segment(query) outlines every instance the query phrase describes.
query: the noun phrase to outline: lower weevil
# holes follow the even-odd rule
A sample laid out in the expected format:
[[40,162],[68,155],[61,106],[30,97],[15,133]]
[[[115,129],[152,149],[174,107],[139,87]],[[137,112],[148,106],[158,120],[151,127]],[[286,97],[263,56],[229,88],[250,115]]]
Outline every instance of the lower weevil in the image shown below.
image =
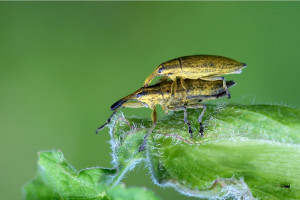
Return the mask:
[[[147,138],[154,128],[156,124],[157,120],[156,105],[160,104],[163,110],[169,109],[175,111],[184,110],[184,122],[187,124],[190,135],[193,137],[193,133],[189,122],[187,116],[187,108],[191,108],[196,109],[201,108],[203,109],[198,119],[200,126],[199,132],[203,137],[203,130],[202,119],[204,115],[206,108],[205,104],[202,104],[201,102],[214,99],[220,98],[226,96],[226,91],[223,86],[223,80],[207,81],[199,79],[189,79],[185,80],[185,86],[182,85],[180,80],[178,78],[177,82],[177,86],[175,95],[173,98],[170,89],[174,81],[165,81],[146,88],[142,87],[133,93],[121,99],[115,103],[111,106],[111,110],[114,111],[105,124],[99,127],[96,132],[102,130],[110,121],[117,111],[119,109],[123,107],[131,108],[148,107],[153,110],[151,116],[153,124],[144,138],[144,143],[140,146],[139,151],[143,151],[147,140]],[[227,81],[226,84],[227,88],[234,86],[235,82],[231,81]],[[181,102],[182,96],[186,96],[186,102]],[[168,100],[172,97],[171,101]]]

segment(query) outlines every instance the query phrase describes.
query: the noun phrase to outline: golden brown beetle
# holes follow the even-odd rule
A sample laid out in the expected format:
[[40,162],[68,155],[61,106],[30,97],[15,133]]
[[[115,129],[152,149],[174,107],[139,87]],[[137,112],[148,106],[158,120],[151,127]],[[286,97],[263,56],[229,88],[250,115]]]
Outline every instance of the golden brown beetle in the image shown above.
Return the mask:
[[[178,81],[175,95],[173,98],[170,89],[174,81],[165,81],[152,86],[146,87],[148,88],[143,87],[139,89],[133,93],[121,99],[112,105],[111,110],[115,112],[110,116],[106,123],[97,129],[97,132],[103,129],[110,121],[113,116],[119,108],[125,107],[132,108],[147,107],[151,108],[153,111],[151,116],[152,118],[153,125],[144,138],[144,142],[140,147],[140,151],[144,150],[145,144],[148,136],[154,128],[157,120],[156,105],[160,104],[163,109],[167,109],[175,111],[182,110],[184,111],[184,121],[188,126],[191,137],[193,137],[192,130],[187,118],[187,108],[192,108],[194,109],[203,108],[203,110],[199,116],[198,121],[200,124],[200,129],[199,131],[202,137],[203,134],[202,118],[204,114],[206,109],[206,105],[199,103],[205,101],[220,98],[226,96],[226,91],[223,86],[223,80],[207,81],[199,79],[186,79],[184,88],[182,84],[179,79]],[[232,81],[226,81],[226,87],[230,87],[236,84]],[[182,96],[186,96],[186,102],[181,102]],[[170,102],[170,98],[172,98]]]
[[[179,78],[181,79],[181,84],[185,89],[184,79],[199,79],[211,81],[216,80],[223,80],[223,85],[229,98],[230,98],[230,94],[227,88],[225,78],[221,75],[232,74],[237,74],[241,73],[241,69],[245,68],[247,65],[229,58],[221,56],[207,55],[194,55],[192,56],[186,56],[173,59],[169,61],[163,63],[158,66],[152,74],[147,77],[144,83],[144,87],[147,87],[156,76],[162,76],[167,77],[174,81],[171,88],[172,94],[174,96],[176,89],[176,79]],[[183,97],[183,101],[184,99],[187,97]]]

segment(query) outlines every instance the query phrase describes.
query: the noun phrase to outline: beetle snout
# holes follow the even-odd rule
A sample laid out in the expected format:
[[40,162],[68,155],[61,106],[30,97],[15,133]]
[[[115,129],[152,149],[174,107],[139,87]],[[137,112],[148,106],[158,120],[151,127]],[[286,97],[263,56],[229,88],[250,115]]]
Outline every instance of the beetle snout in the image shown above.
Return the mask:
[[111,110],[113,111],[117,109],[121,106],[123,106],[121,105],[129,100],[120,99],[120,100],[115,103],[111,106]]

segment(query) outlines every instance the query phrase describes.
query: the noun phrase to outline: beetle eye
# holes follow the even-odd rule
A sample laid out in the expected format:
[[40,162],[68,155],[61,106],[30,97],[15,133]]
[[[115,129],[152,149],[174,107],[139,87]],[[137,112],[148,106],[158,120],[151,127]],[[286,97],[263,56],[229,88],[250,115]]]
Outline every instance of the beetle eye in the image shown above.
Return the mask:
[[147,92],[143,90],[144,91],[139,92],[136,96],[138,98],[139,98],[147,94]]
[[158,73],[161,73],[164,69],[164,67],[160,67],[162,68],[159,68]]
[[141,92],[137,94],[136,97],[138,98],[142,96],[143,94],[143,92]]

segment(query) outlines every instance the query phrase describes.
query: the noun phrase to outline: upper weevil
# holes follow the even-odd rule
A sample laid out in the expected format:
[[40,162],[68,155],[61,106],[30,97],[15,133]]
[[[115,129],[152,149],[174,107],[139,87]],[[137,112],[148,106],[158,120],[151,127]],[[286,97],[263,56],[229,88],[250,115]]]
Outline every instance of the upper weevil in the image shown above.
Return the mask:
[[[192,108],[194,109],[203,108],[203,110],[199,116],[198,121],[200,124],[200,131],[201,136],[203,135],[202,118],[205,112],[206,108],[205,104],[201,104],[204,101],[220,98],[226,96],[226,92],[223,86],[223,81],[219,80],[213,81],[207,81],[199,79],[189,79],[185,80],[185,89],[178,78],[177,82],[178,86],[176,89],[176,94],[172,99],[170,88],[173,83],[172,81],[164,81],[154,85],[146,88],[144,86],[133,93],[121,99],[112,105],[111,110],[115,112],[110,116],[106,123],[97,129],[97,132],[101,130],[109,123],[111,119],[118,109],[124,107],[135,108],[144,107],[148,107],[153,110],[152,114],[152,118],[153,126],[149,130],[147,134],[144,139],[144,141],[140,148],[140,152],[143,150],[148,136],[154,128],[157,120],[156,105],[160,104],[163,109],[167,109],[176,111],[180,110],[184,110],[184,121],[188,126],[191,137],[193,137],[192,130],[187,118],[187,108]],[[226,81],[226,87],[230,87],[235,85],[235,82],[231,81]],[[185,102],[181,101],[183,95],[187,97]]]
[[[241,69],[245,68],[248,65],[229,58],[221,56],[207,55],[193,55],[191,56],[187,56],[176,58],[161,64],[156,68],[154,72],[147,77],[144,83],[144,87],[147,87],[155,77],[160,76],[165,76],[162,78],[170,78],[173,82],[171,89],[172,97],[176,91],[177,84],[176,79],[179,78],[181,79],[181,83],[184,88],[186,88],[185,84],[183,79],[199,79],[212,81],[215,80],[223,80],[223,87],[225,88],[228,98],[230,98],[230,94],[226,85],[226,81],[222,75],[229,74],[237,74],[241,73]],[[185,100],[185,97],[182,99]]]

